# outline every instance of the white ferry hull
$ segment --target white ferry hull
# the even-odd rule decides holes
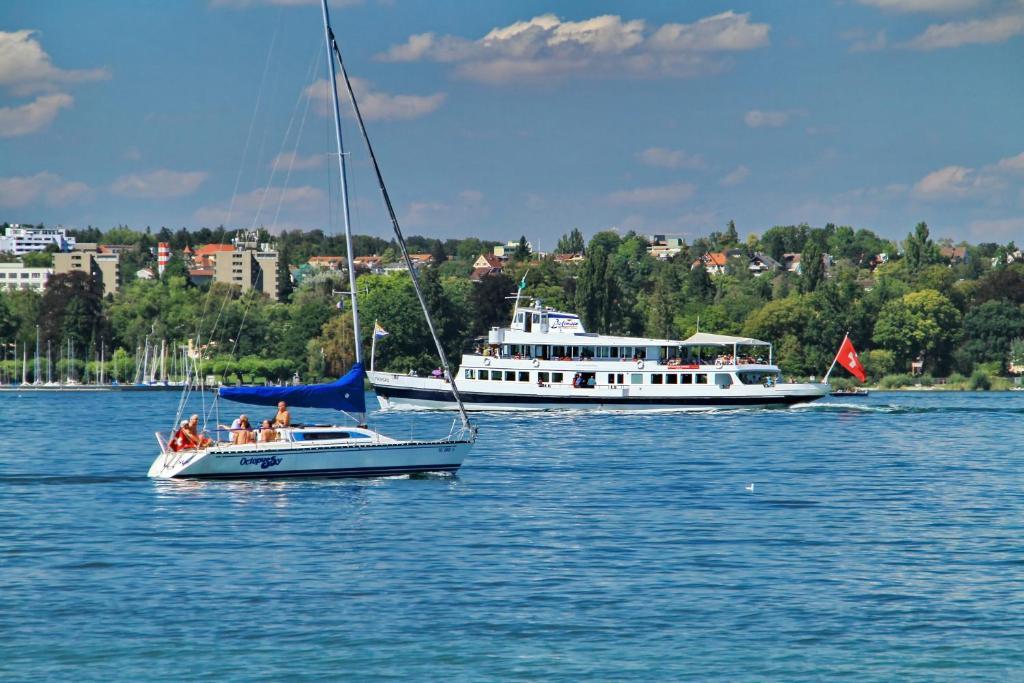
[[[471,441],[429,441],[425,442],[403,442],[352,446],[336,445],[299,444],[224,446],[159,454],[152,465],[148,477],[164,479],[225,479],[319,477],[373,477],[432,472],[456,472],[471,449]]]
[[[785,407],[817,400],[828,394],[829,385],[818,383],[800,384],[779,384],[771,387],[734,385],[723,390],[711,385],[709,393],[673,394],[666,390],[653,391],[648,387],[631,389],[627,387],[611,388],[565,388],[543,387],[530,394],[520,394],[496,391],[469,391],[460,383],[460,394],[468,411],[535,411],[568,410],[629,411],[646,410],[675,411],[771,407]],[[436,380],[375,373],[371,378],[382,409],[416,409],[457,410],[446,383]]]

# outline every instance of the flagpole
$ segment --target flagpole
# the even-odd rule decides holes
[[[838,361],[839,351],[837,350],[831,365],[824,378],[822,383],[827,384],[830,375]],[[843,345],[848,338],[848,332],[844,335],[844,339],[840,345],[840,350],[842,349]]]
[[[526,278],[529,272],[529,267],[524,274],[520,282],[517,286],[516,298],[515,300],[513,313],[512,319],[514,322],[518,311],[518,306],[522,290],[525,289],[525,284]]]
[[[374,373],[375,363],[375,349],[377,341],[378,320],[375,318],[372,337],[371,346],[370,371]]]

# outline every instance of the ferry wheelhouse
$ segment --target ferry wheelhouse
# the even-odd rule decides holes
[[[577,315],[554,310],[536,301],[531,307],[517,308],[509,328],[495,328],[470,351],[464,353],[455,380],[467,410],[603,409],[608,410],[661,409],[675,410],[790,405],[814,401],[829,394],[828,383],[785,381],[773,360],[772,344],[755,339],[699,332],[685,340],[626,337],[587,332]],[[414,407],[440,409],[456,409],[448,384],[451,378],[442,376],[424,377],[372,371],[368,374],[383,408]]]

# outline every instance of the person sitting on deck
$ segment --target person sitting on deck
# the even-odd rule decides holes
[[[185,448],[204,448],[212,443],[211,439],[199,433],[198,423],[199,419],[198,414],[193,414],[187,423],[180,430],[181,437],[185,443]]]
[[[270,420],[264,420],[259,431],[259,441],[266,443],[267,442],[272,442],[277,440],[277,432],[272,426]]]
[[[272,422],[273,426],[278,427],[290,427],[290,414],[284,401],[278,402],[278,411]]]
[[[231,423],[230,427],[223,425],[218,425],[219,429],[225,430],[230,432],[230,443],[234,445],[237,444],[251,443],[251,436],[252,428],[246,415],[242,414]]]

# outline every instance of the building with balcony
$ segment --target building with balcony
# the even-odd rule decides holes
[[[72,250],[75,246],[75,238],[67,236],[67,231],[63,228],[50,229],[16,224],[11,224],[6,228],[4,236],[0,236],[0,252],[8,252],[20,257],[27,253],[45,251],[49,245],[54,244],[63,252]]]

